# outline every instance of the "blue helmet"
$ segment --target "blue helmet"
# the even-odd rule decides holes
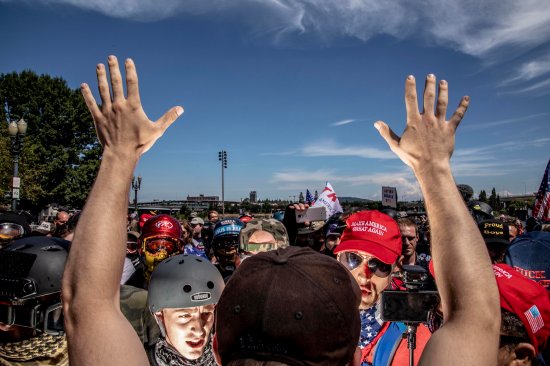
[[[245,225],[241,220],[233,218],[225,219],[221,220],[214,226],[213,235],[214,240],[224,237],[231,236],[239,236],[241,230]]]

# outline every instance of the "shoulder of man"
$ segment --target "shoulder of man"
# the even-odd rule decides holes
[[[148,345],[154,344],[160,334],[160,330],[153,316],[147,307],[147,291],[143,289],[127,285],[122,285],[120,288],[120,307],[123,314],[130,323],[138,335],[143,344]]]

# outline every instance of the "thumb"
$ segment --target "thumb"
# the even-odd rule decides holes
[[[377,121],[373,126],[377,129],[381,136],[387,143],[392,151],[397,146],[400,140],[399,136],[397,136],[385,122],[381,121]]]
[[[180,106],[176,106],[167,111],[161,118],[156,121],[156,125],[157,125],[160,130],[161,128],[162,133],[177,119],[182,115],[184,111],[183,107]]]

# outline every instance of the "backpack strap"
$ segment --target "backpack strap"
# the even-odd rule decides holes
[[[389,326],[385,332],[379,340],[376,347],[373,362],[373,366],[387,366],[391,365],[392,360],[399,345],[407,328],[404,323],[398,322],[391,322],[390,326]]]

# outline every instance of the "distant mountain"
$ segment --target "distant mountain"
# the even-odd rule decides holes
[[[366,203],[370,202],[374,202],[373,200],[361,198],[355,197],[338,197],[338,199],[341,203],[356,202],[362,202]]]

